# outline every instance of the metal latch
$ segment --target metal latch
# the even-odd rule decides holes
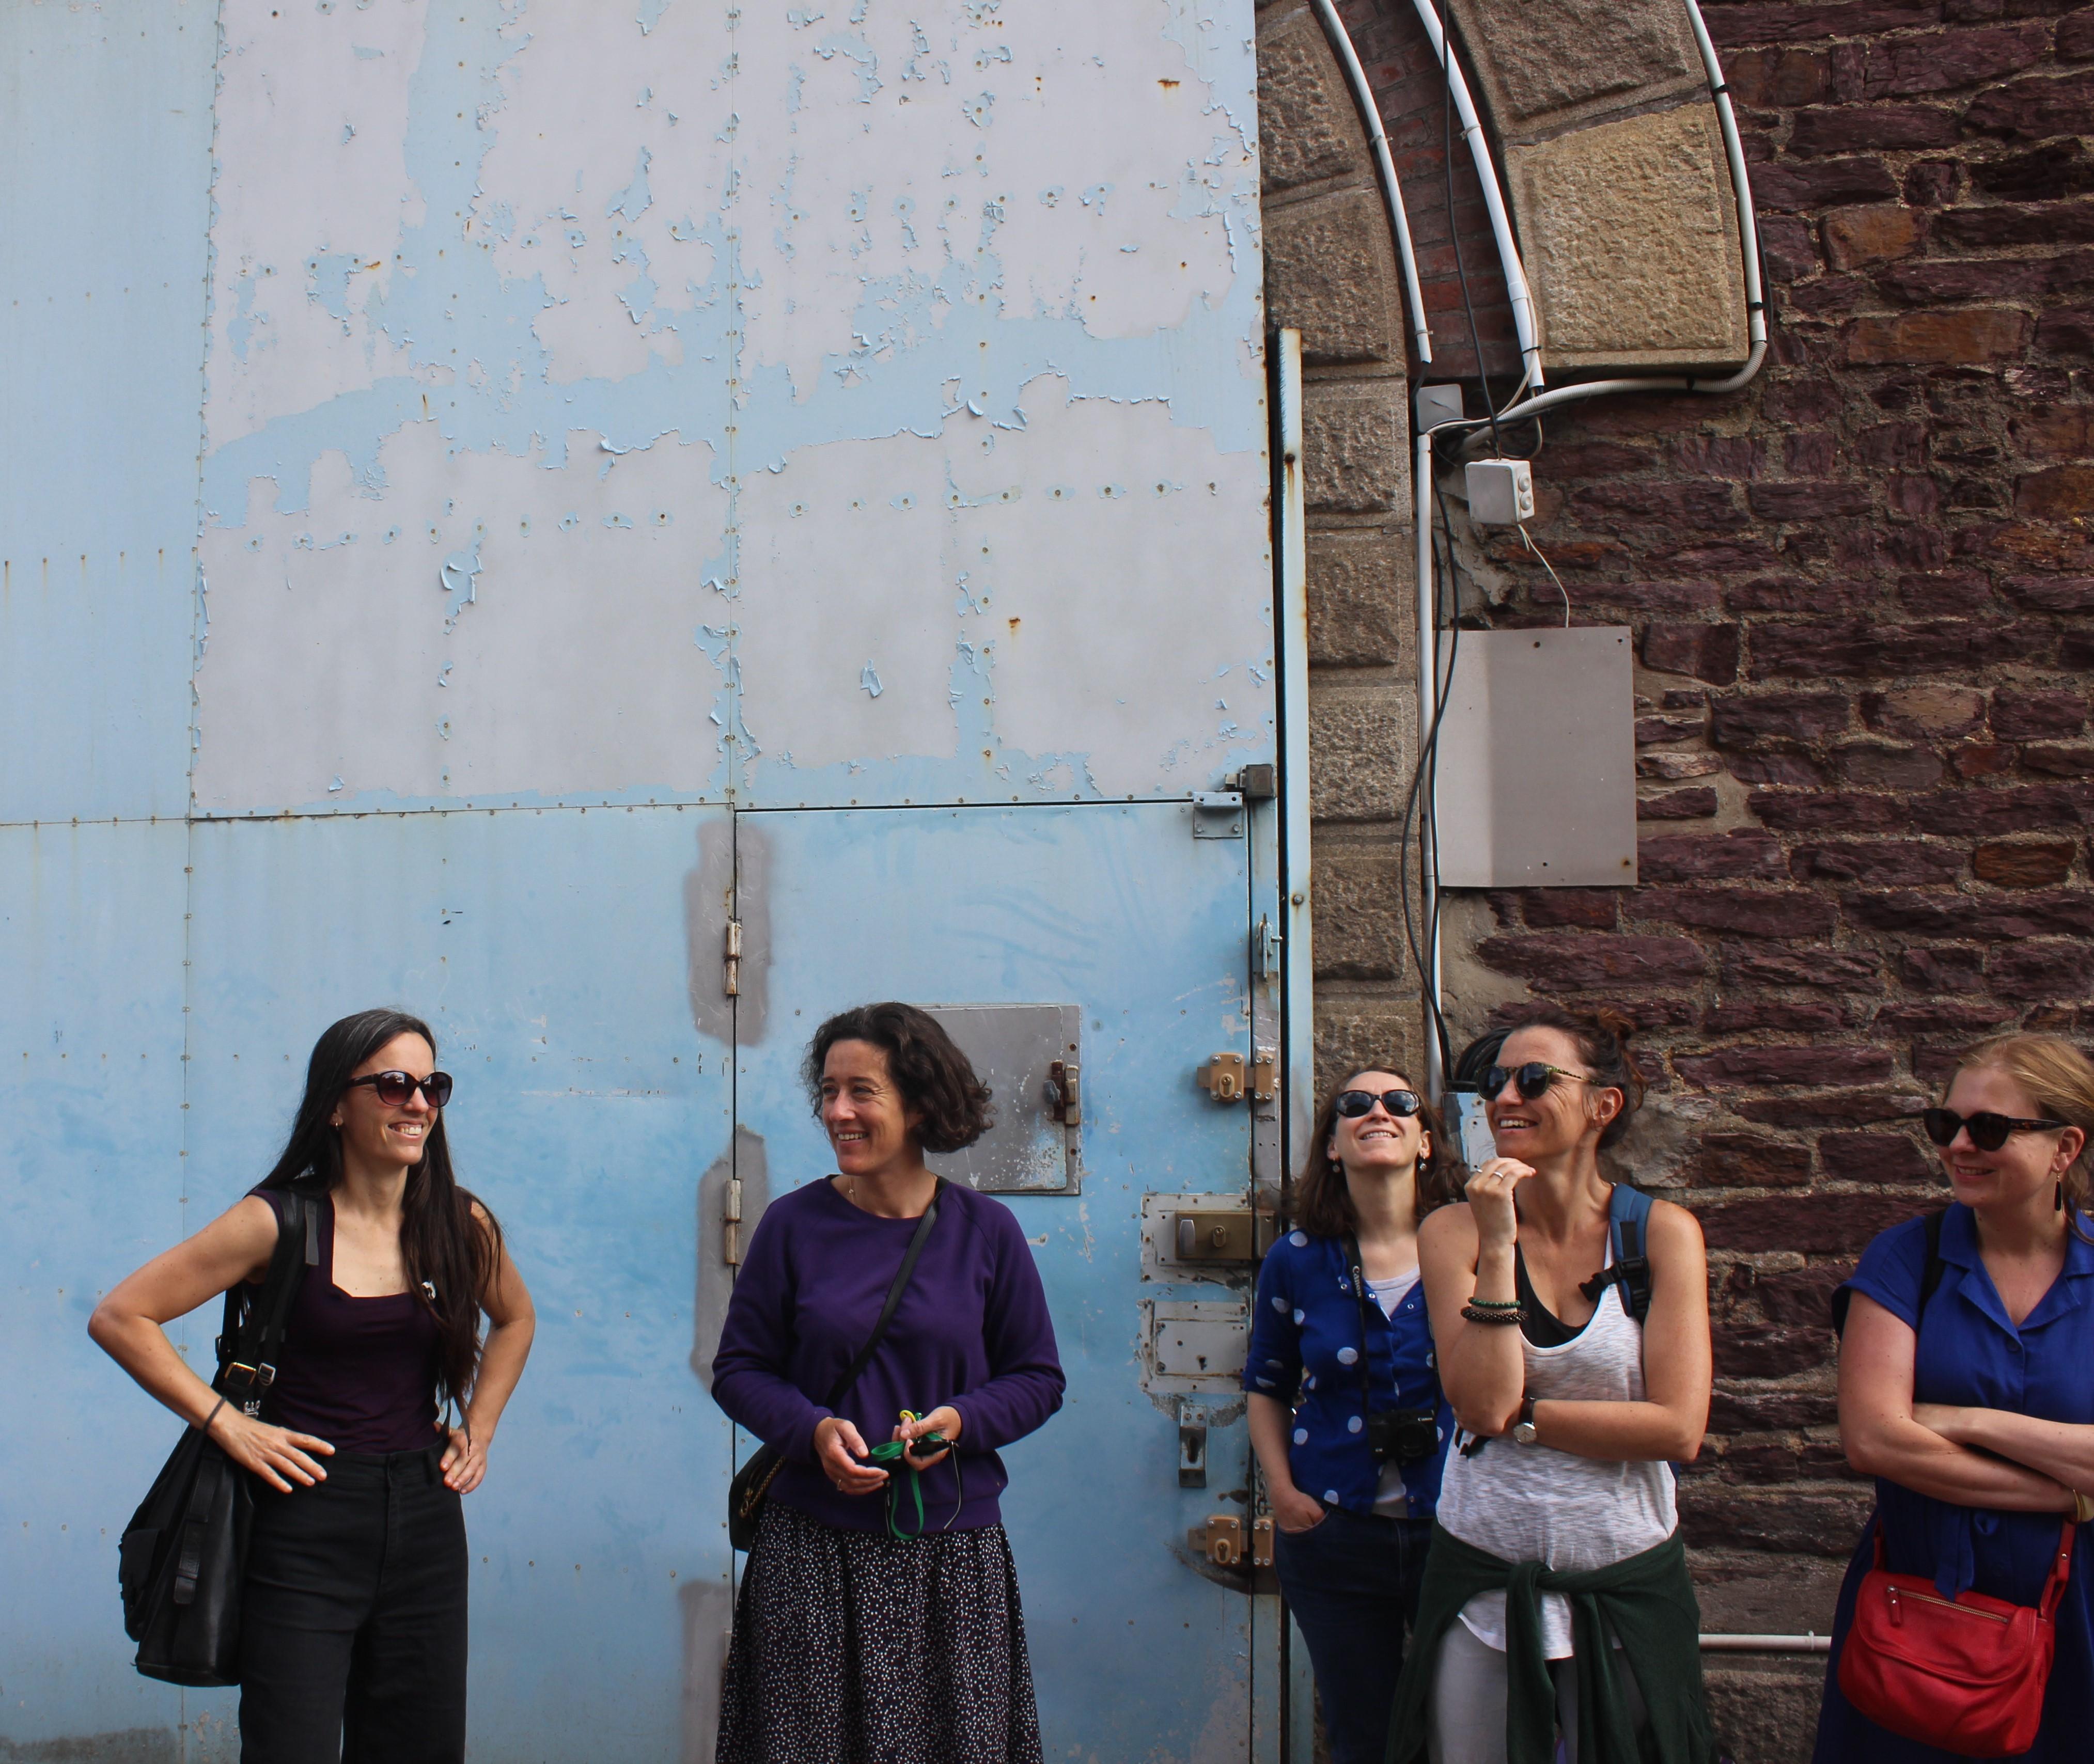
[[[1270,1249],[1276,1229],[1273,1214],[1244,1204],[1180,1211],[1174,1218],[1175,1259],[1182,1262],[1252,1262]]]
[[[724,949],[723,981],[725,995],[729,997],[739,996],[739,972],[742,953],[742,925],[738,920],[731,918],[726,921],[724,930]]]
[[[1192,1403],[1181,1398],[1177,1406],[1180,1441],[1179,1483],[1182,1488],[1199,1488],[1206,1486],[1206,1456],[1208,1424]]]
[[[1269,916],[1262,915],[1253,934],[1253,954],[1254,973],[1261,980],[1269,980],[1279,977],[1284,934],[1273,925]]]
[[[1247,801],[1271,800],[1277,796],[1276,768],[1271,762],[1246,765],[1223,781],[1228,787],[1238,791]]]
[[[740,1262],[739,1227],[742,1219],[742,1182],[739,1177],[729,1177],[723,1185],[722,1211],[723,1261],[729,1266],[738,1266]]]
[[[1048,1078],[1043,1088],[1044,1102],[1050,1117],[1068,1127],[1081,1125],[1080,1064],[1075,1060],[1050,1062]]]
[[[1208,1090],[1216,1103],[1232,1103],[1245,1094],[1245,1061],[1241,1054],[1223,1052],[1212,1055],[1208,1062],[1196,1069],[1196,1081],[1201,1087]]]
[[[1245,1565],[1245,1527],[1241,1518],[1233,1515],[1212,1515],[1201,1526],[1188,1530],[1188,1544],[1215,1566],[1231,1568]],[[1248,1564],[1253,1567],[1271,1567],[1273,1562],[1273,1522],[1270,1515],[1254,1519],[1249,1528]]]
[[[1271,1101],[1277,1094],[1276,1056],[1271,1049],[1255,1050],[1249,1073],[1249,1093],[1254,1102]]]
[[[1196,839],[1233,839],[1243,837],[1245,795],[1240,791],[1228,790],[1219,791],[1199,791],[1193,794],[1193,831]]]

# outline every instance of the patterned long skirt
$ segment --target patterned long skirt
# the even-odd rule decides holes
[[[741,1583],[725,1677],[716,1757],[719,1764],[1041,1764],[1041,1744],[1014,1565],[1001,1525],[897,1541],[884,1534],[834,1528],[774,1502],[767,1504]]]

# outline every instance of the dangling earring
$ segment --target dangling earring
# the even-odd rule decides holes
[[[2054,1185],[2053,1211],[2057,1212],[2062,1212],[2063,1207],[2062,1177],[2057,1181]]]

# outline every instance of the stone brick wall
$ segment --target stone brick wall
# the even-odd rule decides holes
[[[1532,993],[1623,1003],[1638,1017],[1652,1105],[1625,1161],[1701,1213],[1711,1247],[1718,1380],[1709,1444],[1681,1492],[1710,1627],[1823,1630],[1839,1570],[1869,1502],[1839,1454],[1827,1295],[1876,1230],[1936,1201],[1933,1161],[1913,1118],[1962,1044],[2014,1025],[2094,1032],[2094,741],[2087,729],[2094,634],[2094,410],[2087,383],[2094,301],[2094,12],[2034,0],[1704,0],[1744,130],[1770,278],[1774,345],[1766,371],[1742,396],[1618,398],[1549,418],[1532,533],[1563,577],[1579,622],[1630,624],[1636,635],[1641,886],[1454,897],[1447,934],[1450,1008],[1461,1037]],[[1320,564],[1318,692],[1353,732],[1346,760],[1319,769],[1319,980],[1333,1009],[1386,1015],[1405,996],[1392,928],[1388,779],[1407,769],[1407,662],[1394,646],[1360,655],[1344,607],[1409,581],[1364,552],[1359,568]],[[1439,76],[1407,0],[1345,3],[1398,156],[1435,320],[1437,379],[1475,372],[1451,254],[1461,237],[1489,371],[1517,371],[1487,228],[1458,137],[1453,211],[1444,198]],[[1741,1764],[1806,1755],[1816,1666],[1717,1674],[1718,1714]],[[1463,535],[1474,617],[1501,626],[1561,616],[1553,588],[1517,542]]]

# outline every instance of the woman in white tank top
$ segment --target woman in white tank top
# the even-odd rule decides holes
[[[1439,1531],[1427,1571],[1427,1608],[1438,1571],[1444,1627],[1436,1661],[1418,1660],[1397,1699],[1399,1741],[1396,1764],[1410,1764],[1418,1737],[1436,1764],[1522,1764],[1553,1727],[1570,1764],[1612,1764],[1631,1727],[1649,1728],[1666,1763],[1700,1764],[1709,1744],[1696,1654],[1638,1660],[1636,1645],[1697,1627],[1679,1544],[1671,1465],[1696,1455],[1705,1424],[1711,1381],[1705,1259],[1699,1225],[1686,1209],[1653,1202],[1641,1232],[1649,1275],[1614,1265],[1610,1185],[1597,1157],[1624,1131],[1639,1088],[1622,1047],[1630,1025],[1610,1012],[1592,1022],[1542,1007],[1512,1028],[1484,1092],[1497,1155],[1471,1177],[1465,1204],[1445,1207],[1421,1225],[1418,1246],[1443,1383],[1466,1448],[1449,1455],[1437,1510]],[[1539,1649],[1553,1684],[1555,1714],[1535,1710],[1535,1610],[1508,1621],[1508,1567],[1515,1598],[1536,1596],[1518,1565],[1540,1563]],[[1593,1714],[1578,1718],[1579,1685],[1610,1710],[1596,1739]],[[1566,1583],[1588,1615],[1574,1627],[1572,1597],[1547,1589],[1550,1577]],[[1579,1657],[1599,1633],[1612,1643],[1604,1662]],[[1649,1309],[1644,1322],[1631,1316],[1624,1288]],[[1579,1757],[1581,1726],[1595,1757]],[[1508,1644],[1514,1653],[1508,1705]]]

